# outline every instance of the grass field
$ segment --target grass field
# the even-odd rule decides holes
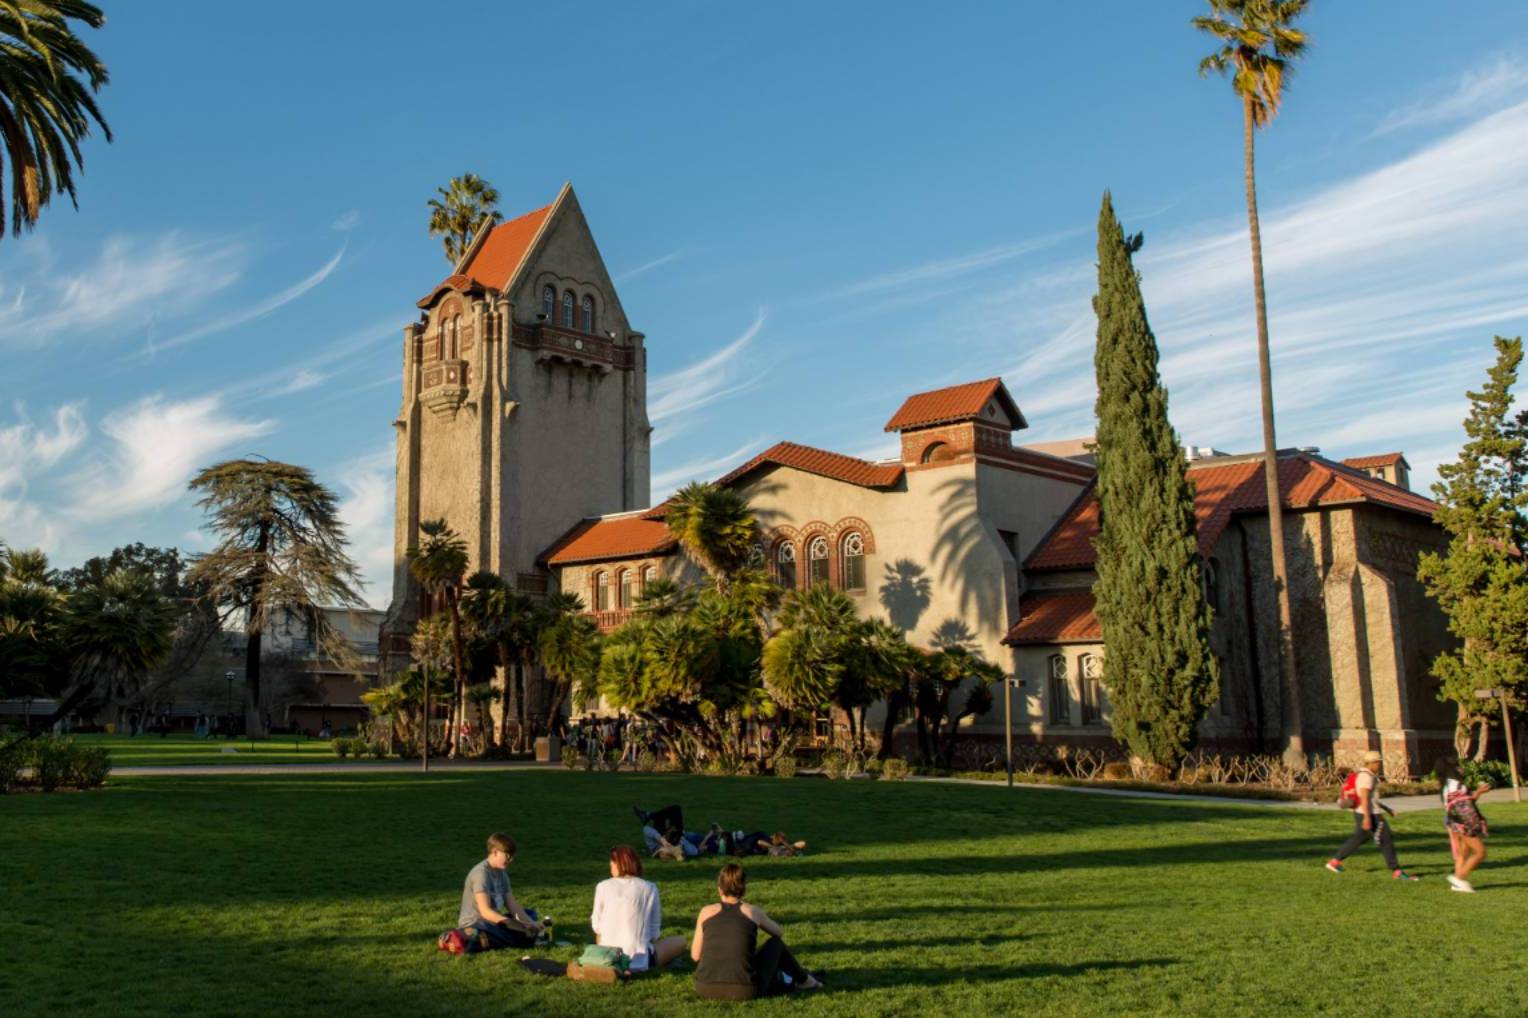
[[[713,1014],[730,1008],[694,998],[688,973],[670,972],[611,988],[533,977],[516,964],[517,951],[456,959],[434,951],[434,935],[454,921],[462,880],[491,829],[510,830],[522,847],[510,873],[520,900],[555,916],[560,936],[586,939],[589,904],[610,845],[639,837],[629,805],[681,801],[692,821],[783,828],[813,844],[806,858],[750,862],[750,896],[780,920],[803,963],[826,972],[827,992],[743,1005],[762,1014],[841,1015],[1520,1015],[1528,1012],[1522,957],[1528,907],[1528,807],[1493,806],[1492,854],[1472,896],[1450,893],[1443,879],[1448,855],[1437,812],[1403,815],[1396,825],[1402,861],[1424,878],[1410,886],[1391,882],[1371,845],[1338,878],[1320,866],[1350,825],[1338,811],[1299,811],[969,786],[518,771],[514,772],[117,778],[102,792],[0,797],[0,945],[0,1014],[229,1015]],[[665,931],[688,933],[696,910],[713,897],[714,862],[649,864],[665,899]]]
[[[195,765],[315,763],[337,762],[330,741],[290,736],[277,736],[261,741],[215,738],[203,739],[181,734],[161,737],[156,734],[138,736],[87,734],[71,737],[80,745],[103,745],[109,749],[115,767],[175,765]]]

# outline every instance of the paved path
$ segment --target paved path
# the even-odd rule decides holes
[[[1338,811],[1334,802],[1259,799],[1214,795],[1198,795],[1140,790],[1089,787],[1073,785],[1016,782],[1013,790],[1050,791],[1119,797],[1218,803],[1253,807]],[[1438,795],[1410,795],[1384,798],[1384,802],[1398,814],[1443,808]],[[1006,782],[975,779],[924,777],[915,777],[908,780],[923,782],[992,786],[1006,789]],[[1508,788],[1490,791],[1481,801],[1487,803],[1512,802],[1513,792]]]
[[[149,776],[190,776],[316,774],[341,773],[418,773],[421,769],[418,762],[391,761],[387,762],[369,762],[309,764],[254,764],[133,766],[113,767],[112,776],[136,777]],[[465,761],[431,760],[430,773],[450,771],[496,771],[561,769],[561,763],[539,763],[528,761]]]

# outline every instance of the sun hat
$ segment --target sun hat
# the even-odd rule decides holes
[[[1372,763],[1383,763],[1383,754],[1378,751],[1371,750],[1365,752],[1362,757],[1362,763],[1366,765]]]

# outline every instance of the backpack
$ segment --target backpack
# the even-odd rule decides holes
[[[620,973],[626,973],[631,961],[620,948],[611,946],[589,945],[584,950],[577,963],[581,966],[607,968],[613,969]]]
[[[1357,807],[1359,800],[1356,786],[1359,770],[1355,769],[1346,776],[1336,803],[1338,809],[1351,810]]]

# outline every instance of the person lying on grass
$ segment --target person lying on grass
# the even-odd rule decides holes
[[[633,848],[624,844],[613,847],[609,855],[609,878],[597,884],[590,921],[598,945],[620,948],[630,960],[627,971],[634,973],[668,965],[683,954],[687,941],[681,936],[661,937],[661,905],[658,887],[643,878],[642,862]]]
[[[682,809],[677,803],[653,811],[647,811],[639,807],[632,807],[642,826],[645,848],[650,856],[678,861],[703,855],[722,854],[725,849],[723,837],[725,833],[719,824],[713,824],[705,834],[685,830]]]
[[[492,833],[487,840],[487,857],[470,870],[465,880],[457,927],[439,935],[438,947],[453,954],[470,954],[499,948],[532,946],[543,928],[534,911],[522,908],[512,894],[507,869],[514,859],[517,847],[514,839],[506,833]]]
[[[706,999],[742,1001],[783,992],[818,989],[822,983],[798,963],[783,941],[783,929],[759,907],[744,901],[747,879],[742,867],[734,863],[723,867],[718,876],[719,902],[704,907],[697,917],[690,957],[697,962],[694,985],[698,995]],[[761,947],[757,947],[757,933],[762,928],[771,938]]]

